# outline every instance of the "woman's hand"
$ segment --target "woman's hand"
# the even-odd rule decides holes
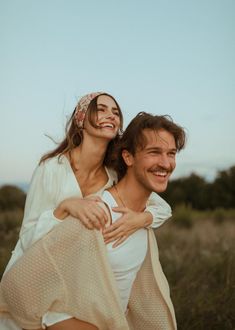
[[[69,198],[61,202],[54,212],[55,217],[61,220],[65,219],[69,215],[78,219],[84,224],[86,228],[91,229],[95,228],[99,230],[99,229],[103,228],[108,220],[106,212],[97,203],[102,201],[100,197],[96,196],[91,196],[89,197],[81,198],[75,197]]]
[[[105,243],[107,244],[111,242],[116,242],[111,246],[116,247],[122,243],[131,235],[140,228],[144,228],[151,225],[153,218],[151,212],[136,212],[129,209],[125,207],[116,207],[111,209],[115,212],[124,213],[121,217],[111,225],[103,230],[103,235]]]

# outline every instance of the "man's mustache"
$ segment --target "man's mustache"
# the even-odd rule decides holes
[[[164,171],[172,173],[171,172],[175,169],[171,166],[167,167],[162,166],[159,166],[149,169],[149,172]]]

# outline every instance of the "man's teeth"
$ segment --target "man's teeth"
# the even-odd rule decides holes
[[[168,174],[167,173],[166,171],[153,171],[154,174],[159,176],[164,177]]]

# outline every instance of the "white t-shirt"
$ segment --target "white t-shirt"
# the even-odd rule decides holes
[[[121,301],[124,312],[126,311],[131,291],[132,286],[138,272],[145,258],[147,251],[148,240],[147,237],[147,229],[143,228],[138,230],[130,236],[122,243],[118,246],[114,248],[111,246],[115,243],[113,242],[106,245],[107,250],[108,258],[116,280],[117,284],[118,290],[120,294]],[[111,208],[118,205],[112,195],[107,191],[105,191],[102,197],[103,201],[108,205],[112,219],[112,224],[122,215],[119,213],[113,212]]]

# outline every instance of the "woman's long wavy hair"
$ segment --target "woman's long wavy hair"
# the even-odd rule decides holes
[[[46,160],[59,155],[59,157],[68,152],[70,154],[71,150],[80,145],[83,139],[83,128],[79,128],[75,120],[74,116],[76,109],[76,107],[66,125],[65,132],[65,137],[63,141],[53,150],[47,153],[40,158],[40,164]],[[109,142],[104,159],[104,165],[108,167],[112,167],[115,161],[116,153],[115,154],[116,146],[120,139],[122,133],[123,125],[123,117],[120,106],[116,100],[110,94],[104,93],[95,97],[90,103],[88,107],[87,113],[88,121],[93,127],[97,127],[96,123],[97,115],[97,100],[100,95],[104,95],[108,96],[114,100],[119,111],[120,121],[120,128],[117,135],[114,139]]]

